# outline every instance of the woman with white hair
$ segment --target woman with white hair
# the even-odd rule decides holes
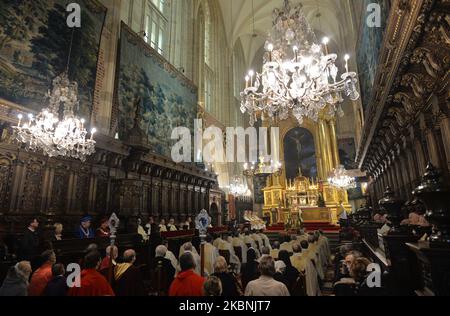
[[[54,234],[52,240],[54,241],[58,241],[62,240],[62,238],[63,224],[59,223],[56,223],[53,225],[54,229]]]
[[[26,261],[23,261],[18,263],[14,266],[9,269],[7,276],[0,288],[0,296],[28,296],[28,292],[29,280],[32,270],[30,262]]]
[[[176,270],[173,266],[171,261],[166,257],[168,252],[167,247],[163,245],[158,245],[155,251],[155,257],[153,260],[151,267],[152,267],[152,271],[156,272],[157,270],[161,270],[165,272],[161,275],[166,275],[167,279],[162,281],[160,286],[164,287],[163,289],[165,293],[168,293],[169,288],[176,274]]]

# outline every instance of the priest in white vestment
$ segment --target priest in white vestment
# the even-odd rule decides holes
[[[239,273],[241,269],[241,263],[239,259],[235,253],[234,248],[231,243],[227,242],[228,238],[226,238],[227,240],[220,238],[218,244],[217,249],[220,250],[228,251],[230,254],[230,260],[229,264],[230,264],[234,267],[232,272]]]
[[[246,232],[246,234],[244,238],[244,241],[248,249],[248,245],[249,245],[255,250],[257,258],[261,257],[261,255],[259,249],[256,244],[255,240],[250,236],[249,232]]]
[[[294,244],[293,248],[294,254],[291,258],[291,262],[294,267],[299,271],[303,272],[305,274],[307,295],[310,296],[320,296],[321,294],[318,279],[318,274],[310,258],[306,253],[304,254],[302,253],[302,249],[299,244]]]
[[[261,239],[263,242],[265,247],[267,247],[271,250],[272,250],[272,246],[271,246],[269,238],[264,234],[262,230],[258,233],[258,235]]]
[[[212,238],[213,237],[209,236],[206,238],[206,242],[204,245],[204,266],[205,272],[208,276],[214,273],[214,266],[216,259],[220,256],[218,250],[212,243]]]
[[[195,247],[193,247],[192,243],[188,242],[184,244],[183,245],[180,249],[180,257],[185,253],[191,253],[194,259],[194,261],[196,264],[195,270],[194,271],[199,275],[201,275],[201,259],[196,250]],[[177,271],[178,272],[182,271],[181,270],[181,268],[178,264]]]

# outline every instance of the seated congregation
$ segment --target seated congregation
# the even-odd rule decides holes
[[[202,242],[197,235],[188,237],[163,239],[164,231],[147,235],[148,241],[142,239],[133,246],[133,242],[121,242],[120,238],[114,246],[109,246],[100,239],[86,239],[90,244],[76,256],[74,251],[69,260],[67,254],[56,247],[45,250],[33,263],[23,258],[10,267],[0,289],[0,296],[224,296],[228,297],[251,296],[321,296],[325,278],[332,265],[332,256],[328,239],[319,231],[286,236],[281,235],[271,240],[263,231],[252,231],[248,228],[241,227],[233,231],[225,230],[219,233],[211,232]],[[71,269],[69,263],[76,263],[82,268],[79,281]],[[158,227],[154,224],[147,227]]]

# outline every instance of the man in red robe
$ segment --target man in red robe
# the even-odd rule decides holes
[[[103,259],[100,266],[99,270],[106,278],[108,275],[108,273],[111,262],[111,256],[112,258],[112,262],[113,270],[117,264],[116,261],[118,257],[118,250],[117,246],[108,246],[106,249],[106,255]]]
[[[52,272],[52,267],[56,260],[56,256],[53,250],[46,250],[41,256],[44,263],[41,267],[36,270],[32,276],[31,281],[28,288],[28,296],[42,296],[46,287],[48,283],[53,277]]]
[[[195,261],[191,253],[187,252],[181,256],[179,261],[180,263],[181,271],[172,283],[169,292],[169,296],[193,297],[198,296],[203,296],[203,287],[205,279],[194,272],[196,266]]]
[[[68,296],[113,296],[115,295],[111,287],[103,275],[96,270],[100,267],[101,261],[101,257],[99,251],[92,251],[85,256],[84,261],[84,265],[85,269],[81,271],[81,282],[80,287],[74,287],[69,289]]]

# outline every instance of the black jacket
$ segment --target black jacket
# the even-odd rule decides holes
[[[239,296],[236,280],[232,274],[230,273],[218,273],[212,275],[217,277],[221,280],[222,286],[222,296],[227,297],[235,297]]]
[[[57,297],[66,296],[67,294],[68,289],[66,279],[64,276],[57,276],[53,278],[52,278],[47,285],[44,291],[44,296],[50,296]]]
[[[27,228],[25,231],[20,243],[19,254],[21,260],[25,260],[30,261],[32,260],[39,255],[39,236],[37,232],[33,232]]]

